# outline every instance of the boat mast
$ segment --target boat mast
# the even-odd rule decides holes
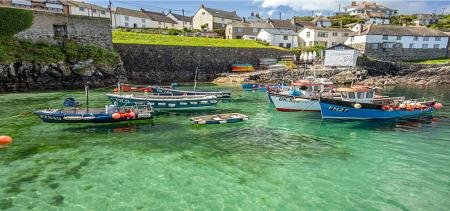
[[[90,113],[89,112],[89,86],[86,82],[85,88],[86,100],[86,114]]]

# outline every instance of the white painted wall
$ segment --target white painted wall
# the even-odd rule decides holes
[[[110,18],[110,14],[105,8],[104,13],[103,15],[101,11],[102,10],[95,10],[95,12],[89,8],[84,8],[84,10],[80,10],[80,7],[74,5],[70,5],[69,8],[69,14],[73,15],[88,16],[95,17]]]
[[[415,39],[414,41],[414,36],[401,36],[399,41],[396,36],[388,36],[388,40],[384,40],[382,35],[358,35],[360,36],[355,36],[353,40],[349,37],[344,44],[349,45],[357,43],[385,43],[383,42],[390,43],[401,43],[404,49],[405,48],[409,48],[411,43],[412,44],[414,45],[413,48],[422,48],[422,44],[427,44],[429,49],[430,48],[434,48],[434,45],[437,44],[439,45],[438,49],[447,48],[449,37],[440,37],[439,36],[440,40],[436,40],[435,37],[428,37],[428,41],[424,40],[424,37],[418,36],[416,41]]]
[[[287,40],[284,39],[285,36],[283,35],[277,35],[269,33],[263,29],[262,29],[258,35],[257,34],[257,39],[260,40],[262,40],[274,46],[280,46],[280,43],[284,44],[283,45],[283,47],[287,47],[287,44],[291,44],[291,48],[297,48],[298,46],[298,41],[297,36],[287,36]]]
[[[355,67],[356,65],[358,54],[357,50],[352,49],[346,50],[336,50],[332,49],[334,50],[325,50],[325,56],[324,65],[327,66],[335,66],[340,67],[344,66],[345,67]]]
[[[177,22],[177,23],[174,27],[178,29],[183,29],[183,21],[177,20],[173,15],[169,13],[167,16],[173,20]],[[188,29],[192,29],[192,25],[191,22],[184,21],[184,27]]]
[[[197,12],[193,17],[193,28],[196,29],[201,29],[201,26],[205,24],[208,24],[208,29],[212,30],[213,28],[213,16],[209,13],[203,8],[200,8]]]
[[[366,24],[373,24],[377,25],[388,24],[390,23],[390,20],[389,19],[377,18],[371,18],[364,23]]]
[[[137,28],[162,28],[162,25],[158,25],[158,22],[153,21],[150,19],[145,19],[138,17],[128,16],[114,13],[113,16],[113,28],[121,27],[128,28],[134,28],[134,24],[136,24]],[[128,21],[127,22],[126,17],[128,17]]]
[[[333,36],[333,31],[317,30],[316,29],[304,28],[298,34],[299,39],[300,37],[300,46],[314,46],[316,41],[317,42],[327,42],[327,48],[340,43],[344,43],[347,39],[349,37],[345,36],[345,33],[351,34],[349,33],[351,32],[336,32],[338,36]],[[328,33],[328,37],[319,37],[318,35],[319,31],[326,32]],[[308,32],[310,36],[308,38]]]

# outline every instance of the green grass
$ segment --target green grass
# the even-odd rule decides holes
[[[440,59],[424,60],[416,61],[412,63],[425,64],[450,64],[450,58],[440,58]]]
[[[135,44],[158,45],[164,45],[187,46],[204,46],[223,47],[246,48],[271,48],[284,49],[279,47],[269,46],[263,44],[256,41],[249,40],[235,39],[224,39],[210,38],[192,37],[178,36],[168,35],[152,34],[129,32],[117,31],[113,31],[113,43],[118,44]]]

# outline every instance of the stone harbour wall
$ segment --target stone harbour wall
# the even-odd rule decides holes
[[[38,11],[34,11],[34,16],[33,23],[31,27],[13,36],[16,38],[23,40],[28,40],[34,42],[45,42],[53,44],[60,44],[65,39],[69,39],[84,45],[93,45],[108,49],[112,49],[112,38],[110,20],[106,18],[91,17],[85,16],[78,16]],[[65,26],[68,35],[64,38],[55,37],[55,26]]]
[[[277,58],[283,55],[289,54],[289,51],[267,48],[230,48],[208,47],[186,46],[141,45],[115,44],[115,48],[121,56],[128,81],[132,83],[147,84],[161,84],[173,82],[193,82],[196,68],[199,67],[198,76],[198,81],[212,81],[221,73],[230,72],[230,65],[234,63],[248,63],[256,66],[259,62],[259,58]]]

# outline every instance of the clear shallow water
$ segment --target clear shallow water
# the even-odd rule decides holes
[[[45,124],[33,115],[5,120],[10,115],[47,107],[58,107],[69,93],[83,99],[83,91],[12,94],[0,95],[0,134],[13,135],[14,143],[0,150],[0,209],[22,210],[26,209],[49,210],[57,209],[68,210],[86,209],[90,210],[205,209],[249,210],[262,209],[293,210],[314,210],[321,209],[448,210],[450,203],[450,113],[449,107],[435,114],[432,119],[393,121],[322,121],[319,113],[284,113],[275,111],[263,92],[243,92],[238,88],[232,88],[235,95],[230,102],[219,103],[217,109],[192,112],[160,112],[150,121],[101,125],[59,125]],[[222,112],[238,112],[250,115],[250,121],[236,124],[196,126],[190,124],[189,117]],[[449,88],[428,89],[394,88],[383,90],[387,94],[401,94],[409,97],[436,96],[448,106],[450,102]],[[91,99],[96,106],[101,107],[108,101],[102,95],[103,91],[94,91]]]

